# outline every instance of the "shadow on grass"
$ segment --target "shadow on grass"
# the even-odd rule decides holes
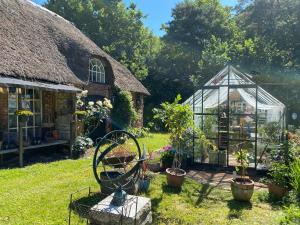
[[[164,183],[163,185],[162,183],[162,189],[164,193],[174,194],[178,194],[181,193],[182,189],[183,188],[180,188],[172,187]]]
[[[247,202],[237,201],[233,199],[232,199],[228,201],[227,205],[229,209],[230,210],[228,215],[228,219],[240,219],[242,215],[244,210],[251,210],[252,208],[252,204],[251,202]]]
[[[204,199],[208,197],[211,192],[215,187],[210,185],[209,183],[205,183],[207,184],[203,184],[200,190],[198,190],[199,194],[199,196],[196,202],[196,205],[198,205],[202,203]]]
[[[267,203],[274,209],[277,209],[283,207],[284,203],[284,202],[283,198],[280,198],[273,194],[271,194],[267,192],[263,192],[258,195],[258,199],[260,202]]]
[[[70,201],[69,208],[72,213],[76,214],[82,218],[88,218],[89,209],[98,203],[103,199],[106,197],[106,196],[100,193],[93,193],[93,194],[76,199],[71,202]]]

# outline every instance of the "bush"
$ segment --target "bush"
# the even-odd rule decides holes
[[[113,104],[114,106],[111,112],[111,117],[115,126],[119,129],[125,129],[130,127],[133,126],[137,118],[137,114],[134,108],[134,107],[132,99],[132,95],[127,91],[117,91],[115,94],[114,102]]]
[[[128,132],[132,133],[136,138],[150,137],[151,136],[150,133],[150,128],[144,127],[142,128],[130,128],[129,127]]]
[[[288,207],[285,208],[284,213],[285,211],[285,215],[282,219],[280,224],[285,225],[299,225],[300,223],[300,210],[299,206],[293,204]]]
[[[162,150],[163,152],[161,154],[161,161],[164,167],[168,167],[166,168],[172,167],[173,162],[176,152],[172,147],[173,146],[165,146],[165,148],[164,146]]]
[[[289,184],[290,178],[289,180],[290,174],[289,167],[283,163],[279,162],[273,162],[270,170],[269,174],[271,177],[270,182],[278,185],[282,187],[289,188]]]
[[[78,153],[82,154],[86,152],[87,149],[93,146],[93,142],[92,139],[89,138],[85,136],[77,136],[74,143],[73,148],[74,149],[72,149],[74,153]]]
[[[299,198],[300,196],[300,159],[295,160],[291,165],[290,174],[291,185],[293,189],[294,189],[298,196]]]

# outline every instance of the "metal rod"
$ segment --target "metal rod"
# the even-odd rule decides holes
[[[257,169],[257,140],[258,124],[258,86],[256,86],[256,105],[255,118],[256,122],[255,127],[255,169]]]

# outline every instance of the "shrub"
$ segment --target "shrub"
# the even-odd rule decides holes
[[[117,107],[113,107],[111,114],[112,119],[114,124],[120,129],[125,129],[130,127],[133,126],[137,118],[137,114],[134,108],[134,107],[131,94],[127,91],[116,91],[114,101],[113,105]]]
[[[293,189],[294,189],[298,196],[299,198],[300,196],[300,159],[295,160],[291,165],[290,174],[291,185]]]
[[[269,172],[268,174],[270,175],[270,182],[271,182],[278,185],[282,187],[288,188],[289,186],[289,181],[290,173],[289,168],[286,164],[279,162],[273,162]]]
[[[135,136],[135,137],[140,138],[146,137],[150,137],[150,129],[146,127],[140,128],[136,128],[132,127],[134,128],[130,128],[127,130]]]
[[[284,213],[285,211],[285,216],[281,219],[281,223],[279,224],[286,225],[296,225],[300,224],[300,209],[298,205],[293,204],[288,207],[285,208]]]
[[[89,138],[85,136],[77,136],[73,145],[73,152],[83,154],[81,153],[85,153],[87,149],[93,146],[93,141]]]
[[[175,157],[176,151],[171,147],[173,146],[166,146],[162,148],[161,159],[161,163],[162,161],[163,166],[167,167],[171,167],[173,163],[173,161]]]

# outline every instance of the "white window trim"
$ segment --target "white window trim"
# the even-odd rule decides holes
[[[94,58],[90,60],[89,65],[89,82],[98,83],[106,84],[104,83],[106,83],[105,70],[105,69],[101,61],[98,59],[96,59]]]

